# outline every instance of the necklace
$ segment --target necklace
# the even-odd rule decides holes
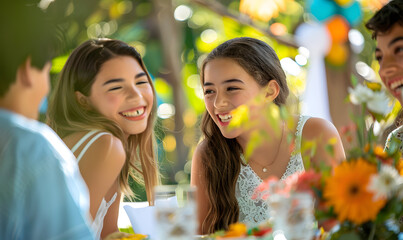
[[[262,166],[262,172],[266,173],[268,171],[268,167],[275,163],[277,159],[280,149],[283,138],[284,132],[284,123],[283,121],[282,128],[282,132],[279,144],[277,150],[276,155],[275,153],[274,159],[270,164],[266,165],[262,165],[257,162],[253,162],[256,164],[260,166],[261,168]]]

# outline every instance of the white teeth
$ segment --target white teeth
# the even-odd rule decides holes
[[[403,86],[403,79],[400,80],[396,81],[394,81],[390,86],[390,88],[393,90],[397,89],[396,88],[401,86],[402,84]]]
[[[223,122],[227,122],[231,120],[232,119],[232,115],[228,114],[224,114],[226,115],[218,115],[218,116],[221,120]]]
[[[122,112],[122,116],[123,115],[127,117],[136,117],[142,115],[144,112],[144,108],[139,108],[141,109],[138,109],[134,111]]]

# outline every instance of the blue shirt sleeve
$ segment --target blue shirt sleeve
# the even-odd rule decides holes
[[[25,205],[27,211],[25,217],[23,230],[31,234],[25,239],[94,239],[87,221],[87,216],[81,210],[72,196],[67,186],[66,179],[62,172],[57,165],[52,167],[50,164],[47,168],[43,168],[42,174],[38,175],[34,181],[27,185]],[[31,224],[36,222],[40,224]]]
[[[6,147],[2,148],[0,152],[0,186],[2,190],[0,194],[0,239],[49,239],[66,240],[95,239],[88,223],[89,212],[84,203],[88,203],[88,192],[78,170],[77,165],[71,157],[71,152],[60,151],[53,145],[60,144],[65,147],[61,140],[56,138],[51,142],[40,135],[26,133],[23,140],[9,141]]]

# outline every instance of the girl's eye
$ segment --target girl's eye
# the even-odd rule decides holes
[[[204,95],[212,94],[213,92],[213,90],[206,89],[204,92]]]
[[[140,81],[136,83],[136,85],[149,84],[149,81],[143,80],[145,81]]]
[[[228,87],[227,90],[230,91],[238,90],[241,88],[235,87]]]
[[[119,86],[118,87],[114,87],[108,90],[111,91],[117,90],[123,88]]]
[[[375,56],[375,59],[379,62],[381,62],[382,58],[382,56],[378,55],[379,56]]]

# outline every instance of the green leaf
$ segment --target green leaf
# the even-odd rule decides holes
[[[326,144],[325,147],[326,152],[330,154],[332,156],[334,156],[334,145],[330,144]]]
[[[358,83],[358,80],[356,76],[352,74],[351,75],[351,83],[354,88]]]
[[[255,149],[260,146],[263,141],[263,137],[259,133],[258,131],[252,131],[250,139],[246,147],[245,154],[245,158],[248,163],[250,157]]]

